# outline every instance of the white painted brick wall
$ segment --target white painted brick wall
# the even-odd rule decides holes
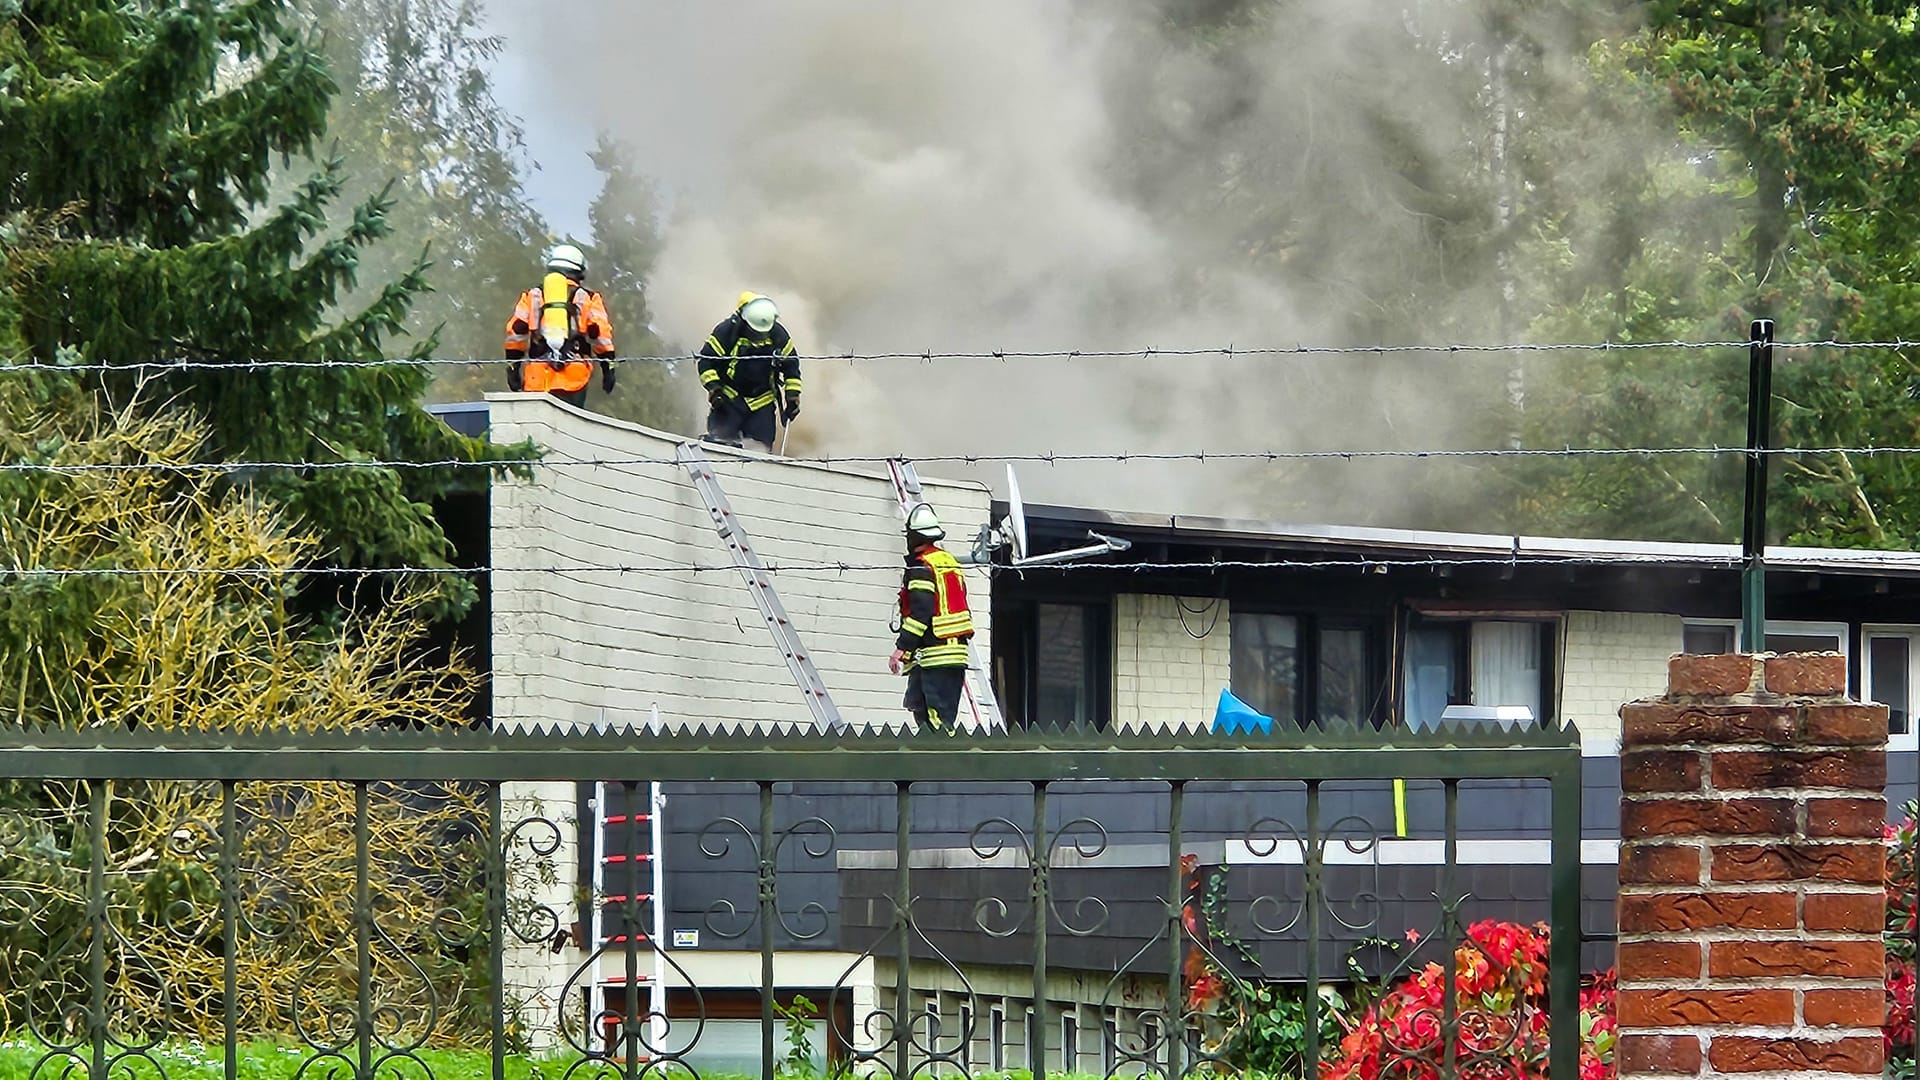
[[[812,723],[810,714],[686,472],[675,463],[533,468],[532,480],[502,479],[492,489],[492,526],[493,600],[494,714],[501,724],[645,723],[653,705],[668,724],[712,721]],[[704,451],[765,563],[841,564],[882,569],[775,574],[777,589],[844,717],[854,724],[901,723],[904,682],[886,671],[904,549],[898,508],[887,473],[791,462],[709,446]],[[568,407],[546,395],[488,395],[490,438],[503,444],[530,438],[556,459],[672,458],[677,438]],[[948,532],[948,550],[964,550],[989,515],[990,494],[984,487],[922,480]],[[530,573],[513,570],[557,563],[723,568],[714,572]],[[987,574],[971,570],[968,582],[980,656],[990,655],[990,589]]]
[[[1230,617],[1227,601],[1216,598],[1177,598],[1166,596],[1128,594],[1117,596],[1114,606],[1114,722],[1121,729],[1147,725],[1176,725],[1205,729],[1211,724],[1221,690],[1228,687],[1231,678]],[[1184,625],[1178,605],[1185,604]]]
[[[1676,615],[1575,611],[1567,613],[1562,669],[1561,714],[1582,731],[1584,751],[1590,755],[1617,753],[1620,732],[1619,707],[1630,700],[1665,693],[1668,658],[1682,647],[1682,619]]]

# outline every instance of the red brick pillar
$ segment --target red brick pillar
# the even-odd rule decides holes
[[[1623,707],[1617,1068],[1620,1077],[1772,1073],[1775,1077],[1881,1073],[1885,954],[1883,942],[1886,707],[1861,705],[1845,698],[1846,664],[1840,654],[1673,656],[1667,695]]]

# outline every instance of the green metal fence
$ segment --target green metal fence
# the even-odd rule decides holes
[[[758,813],[675,825],[699,833],[707,857],[745,849],[752,859],[752,896],[726,934],[760,953],[760,1075],[776,1074],[775,955],[806,940],[783,899],[780,854],[820,860],[832,851],[836,823],[819,814],[781,825],[775,785],[802,781],[857,785],[893,806],[892,882],[878,928],[860,954],[892,963],[895,986],[864,1015],[828,1010],[840,1066],[899,1079],[987,1071],[975,1052],[989,1010],[963,1002],[956,1026],[913,1008],[912,962],[940,961],[966,977],[952,928],[931,937],[919,910],[916,811],[930,785],[989,783],[1016,790],[1031,815],[983,815],[965,844],[981,862],[1018,868],[1025,887],[976,898],[971,927],[981,943],[1016,935],[1037,1006],[1049,998],[1050,951],[1110,929],[1105,898],[1059,894],[1064,867],[1097,866],[1107,843],[1102,822],[1050,813],[1050,796],[1088,782],[1152,782],[1166,820],[1150,930],[1112,977],[1163,985],[1165,995],[1112,1035],[1099,1072],[1114,1076],[1240,1071],[1247,1064],[1207,1037],[1192,994],[1195,962],[1247,988],[1281,975],[1300,984],[1304,1023],[1301,1072],[1314,1077],[1335,1050],[1322,1040],[1323,943],[1335,923],[1354,926],[1326,885],[1329,846],[1356,842],[1323,814],[1323,788],[1354,780],[1423,782],[1443,792],[1443,852],[1434,897],[1441,918],[1390,976],[1479,947],[1466,937],[1456,873],[1460,784],[1514,778],[1543,781],[1552,805],[1550,979],[1540,1075],[1575,1076],[1579,1049],[1580,760],[1577,733],[1459,730],[1442,733],[1292,733],[1271,739],[1193,733],[1016,732],[975,739],[815,732],[230,734],[211,732],[0,732],[0,916],[8,1028],[38,1049],[37,1076],[168,1076],[163,1045],[194,1034],[219,1047],[228,1080],[240,1077],[240,1044],[257,1034],[287,1035],[311,1075],[433,1077],[424,1048],[459,1041],[490,1051],[496,1079],[526,1040],[509,994],[509,960],[533,947],[564,951],[570,915],[555,903],[520,898],[526,883],[568,857],[568,822],[516,800],[517,784],[606,780],[634,806],[647,782],[750,785]],[[654,903],[630,869],[626,887],[604,905],[625,934],[592,943],[556,998],[565,1015],[597,964],[625,977],[630,989],[661,956],[692,1006],[652,1016],[636,991],[588,1004],[557,1033],[565,1072],[610,1080],[698,1070],[705,1001],[668,945],[642,932]],[[1242,915],[1249,936],[1290,932],[1306,940],[1304,971],[1277,973],[1247,967],[1195,925],[1191,841],[1183,821],[1191,788],[1260,782],[1298,785],[1298,818],[1248,806],[1246,846],[1296,844],[1301,895],[1252,897]],[[1379,1047],[1383,1077],[1469,1076],[1476,1060],[1524,1056],[1538,1035],[1523,1017],[1493,1015],[1446,980],[1443,1000],[1415,1024],[1440,1038]],[[1049,1070],[1045,1023],[1025,1031],[1025,1058],[1037,1079]],[[1261,917],[1292,904],[1291,920]]]

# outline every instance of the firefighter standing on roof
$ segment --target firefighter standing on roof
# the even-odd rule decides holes
[[[888,666],[895,675],[906,669],[908,681],[904,704],[921,728],[955,733],[969,657],[968,644],[974,632],[962,569],[957,560],[937,545],[945,534],[931,505],[923,502],[912,506],[906,520],[906,570],[899,596],[899,633]]]
[[[610,394],[615,387],[613,328],[601,295],[582,286],[586,267],[585,255],[576,245],[559,244],[547,252],[545,276],[540,286],[523,292],[507,325],[504,347],[509,366],[506,383],[511,391],[548,392],[575,406],[583,405],[592,369],[590,358],[599,360],[603,392]]]
[[[788,329],[778,321],[778,309],[771,299],[748,291],[741,294],[734,313],[716,326],[703,346],[697,371],[710,403],[707,440],[738,447],[745,437],[772,449],[775,439],[775,413],[789,426],[798,415],[801,378],[799,361]]]

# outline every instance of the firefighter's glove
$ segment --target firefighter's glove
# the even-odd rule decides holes
[[[517,362],[509,364],[506,375],[506,379],[509,390],[513,392],[521,392],[523,388],[521,365]]]
[[[800,412],[799,394],[789,394],[786,399],[783,415],[784,422],[790,423],[796,419]]]
[[[612,394],[616,384],[616,376],[612,363],[602,360],[601,365],[602,378],[601,383],[604,394]]]
[[[726,398],[722,387],[716,385],[708,391],[708,399],[711,408],[717,410],[723,408],[726,402]]]

